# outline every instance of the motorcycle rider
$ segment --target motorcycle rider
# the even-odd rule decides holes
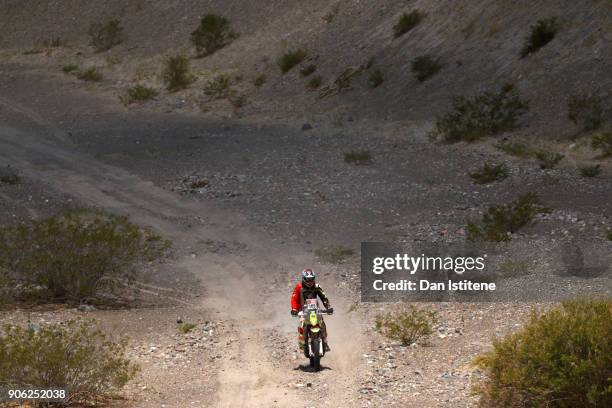
[[[291,301],[291,314],[295,316],[301,309],[307,299],[316,299],[318,296],[328,313],[333,313],[333,309],[330,305],[329,299],[326,296],[322,288],[315,282],[316,276],[313,270],[308,267],[301,272],[302,281],[297,283],[294,289]],[[325,323],[322,318],[320,323],[321,331],[321,339],[322,339],[325,352],[331,351],[327,342],[327,332]],[[303,322],[298,328],[300,348],[304,349],[304,333]]]

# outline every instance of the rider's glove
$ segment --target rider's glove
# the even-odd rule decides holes
[[[333,314],[334,309],[332,308],[334,307],[330,307],[328,306],[326,310],[327,313],[329,314]]]
[[[298,311],[296,310],[291,310],[291,314],[292,316],[296,316],[298,315]]]

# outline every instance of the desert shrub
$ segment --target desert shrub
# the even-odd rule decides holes
[[[184,334],[188,333],[198,326],[194,325],[196,324],[188,323],[180,323],[177,327],[178,332]]]
[[[220,74],[215,77],[207,82],[204,87],[204,93],[214,99],[220,99],[228,97],[230,93],[230,87],[231,79],[230,75],[224,74]]]
[[[312,74],[316,71],[317,67],[315,66],[317,65],[311,64],[300,70],[300,72],[301,76],[306,77]]]
[[[541,202],[536,193],[528,193],[520,196],[510,204],[490,207],[482,217],[481,223],[468,222],[466,230],[467,232],[467,239],[471,241],[489,241],[502,242],[511,240],[511,235],[522,228],[534,223],[534,219],[536,215],[551,212]]]
[[[530,35],[526,38],[524,47],[521,51],[521,57],[525,57],[530,54],[536,52],[544,46],[554,39],[559,30],[559,21],[554,17],[538,20],[536,24],[530,27]]]
[[[260,87],[266,82],[267,78],[265,74],[259,74],[255,79],[253,83],[255,87]]]
[[[593,130],[598,128],[601,126],[603,119],[603,111],[604,111],[602,98],[596,95],[573,95],[568,102],[568,116],[573,122],[582,126],[584,130]]]
[[[358,151],[354,151],[348,152],[344,154],[344,161],[347,163],[357,164],[357,165],[370,163],[372,156],[368,150],[360,150]]]
[[[334,264],[341,263],[347,258],[353,255],[354,251],[349,248],[345,248],[341,246],[329,246],[327,247],[319,248],[314,251],[314,253],[322,262]]]
[[[375,88],[379,86],[384,82],[384,78],[381,70],[377,69],[370,73],[368,80],[369,85],[373,88]]]
[[[4,269],[0,268],[0,308],[1,308],[10,301],[11,298],[10,283],[7,272]]]
[[[191,40],[196,49],[198,56],[207,56],[222,48],[237,36],[231,29],[228,19],[219,15],[211,14],[205,14],[202,18],[198,27],[191,34]]]
[[[302,49],[297,49],[299,50],[288,51],[281,56],[278,60],[277,63],[282,73],[284,74],[291,70],[294,67],[302,62],[307,56],[307,52]]]
[[[193,189],[199,189],[207,187],[209,184],[209,180],[207,179],[196,179],[190,183],[190,188]]]
[[[0,334],[0,386],[8,388],[68,388],[69,404],[87,407],[92,401],[111,396],[121,389],[138,372],[138,367],[130,362],[125,356],[127,341],[124,337],[117,342],[110,339],[90,322],[69,321],[63,324],[44,325],[39,328],[28,328],[6,325]]]
[[[327,24],[331,23],[340,10],[340,8],[339,4],[335,4],[330,11],[325,14],[322,18]]]
[[[110,54],[105,57],[106,65],[109,68],[111,68],[118,64],[120,64],[123,60],[121,56],[114,54],[116,55],[110,55]]]
[[[483,167],[476,171],[470,174],[470,176],[476,183],[481,184],[485,184],[503,180],[508,177],[509,171],[507,167],[503,164],[496,165],[492,165],[485,163]]]
[[[238,109],[244,107],[248,100],[246,95],[241,93],[233,93],[229,95],[228,99],[234,108]]]
[[[540,168],[545,169],[551,169],[555,167],[565,156],[562,154],[545,150],[540,150],[535,153],[536,158],[540,164]]]
[[[114,19],[104,23],[95,23],[90,26],[89,32],[91,44],[97,52],[106,51],[119,44],[123,41],[123,28],[122,28],[119,20]]]
[[[612,313],[612,305],[610,301],[591,300],[567,301],[545,313],[533,312],[529,321],[521,330],[494,341],[492,350],[478,357],[474,363],[485,371],[486,376],[474,389],[481,398],[480,405],[488,407],[515,407],[556,408],[595,407],[611,406],[612,400]]]
[[[0,268],[8,271],[10,278],[16,283],[12,286],[21,288],[20,296],[36,297],[46,301],[55,301],[78,302],[98,297],[115,289],[118,283],[130,279],[140,263],[154,260],[161,257],[168,247],[168,243],[149,230],[141,228],[131,223],[124,217],[82,210],[69,212],[61,216],[0,227]]]
[[[322,83],[322,77],[318,75],[312,77],[308,83],[308,88],[312,89],[316,89],[320,87]]]
[[[434,75],[439,72],[442,67],[440,63],[438,58],[435,58],[430,55],[424,55],[418,57],[412,62],[411,69],[416,79],[422,82],[426,80]]]
[[[436,119],[433,137],[442,136],[447,142],[472,141],[485,136],[514,128],[519,117],[528,111],[528,101],[523,100],[515,90],[504,89],[498,93],[486,92],[471,98],[461,97],[456,97],[453,102],[453,110]]]
[[[42,42],[43,46],[47,48],[56,48],[61,47],[62,43],[61,38],[59,37],[52,37],[47,40]]]
[[[415,10],[409,13],[403,13],[399,18],[397,23],[393,26],[394,36],[395,38],[399,37],[403,35],[418,25],[425,16],[425,14],[420,12],[419,10]]]
[[[81,70],[76,73],[76,77],[79,79],[90,82],[98,82],[102,80],[103,76],[101,72],[96,67],[92,67],[85,70]]]
[[[523,158],[532,156],[534,153],[532,149],[527,145],[523,143],[519,142],[501,142],[497,144],[496,143],[495,147],[500,150],[507,154],[518,157],[523,157]]]
[[[16,185],[20,182],[20,178],[16,170],[9,166],[5,167],[0,168],[0,184]]]
[[[612,155],[612,131],[608,131],[604,132],[600,132],[592,136],[592,145],[593,149],[602,150],[603,154],[608,155]]]
[[[346,74],[346,70],[345,73],[340,74],[336,79],[335,81],[334,81],[338,89],[338,90],[342,90],[347,89],[351,87],[351,83],[353,76],[349,74]]]
[[[76,64],[67,64],[62,67],[62,71],[67,74],[73,73],[79,70],[79,66]]]
[[[412,305],[409,305],[409,309],[402,312],[382,314],[377,316],[375,322],[377,331],[390,339],[399,341],[404,345],[409,345],[418,341],[424,337],[433,333],[432,327],[437,321],[437,313],[434,311],[419,309]]]
[[[601,165],[597,164],[598,165],[592,165],[584,166],[579,168],[580,175],[584,177],[594,177],[598,176],[601,172]]]
[[[332,22],[335,16],[335,14],[331,12],[328,12],[322,17],[323,21],[324,21],[329,24],[330,23]]]
[[[195,80],[194,76],[190,73],[190,64],[188,58],[182,55],[175,55],[177,56],[172,56],[166,59],[163,71],[162,72],[162,79],[168,91],[173,92],[186,88]]]
[[[153,98],[159,94],[159,93],[156,89],[142,85],[135,85],[135,86],[128,88],[126,94],[120,97],[121,101],[126,105],[136,102],[146,101]]]

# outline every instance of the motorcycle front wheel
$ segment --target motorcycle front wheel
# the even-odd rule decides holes
[[[313,354],[314,354],[310,359],[310,365],[314,370],[316,372],[320,371],[321,369],[320,361],[321,357],[321,352],[320,354],[321,346],[321,339],[319,338],[313,338],[312,341]]]

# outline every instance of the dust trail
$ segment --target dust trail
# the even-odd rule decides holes
[[[247,250],[222,255],[207,253],[197,257],[185,256],[177,261],[177,267],[185,268],[201,281],[206,295],[197,306],[211,311],[234,327],[236,338],[228,343],[219,378],[215,406],[227,407],[244,406],[254,407],[287,406],[302,406],[304,396],[286,386],[297,376],[294,368],[299,362],[278,362],[268,346],[270,330],[281,328],[282,334],[295,341],[297,321],[289,316],[289,303],[292,285],[297,281],[299,272],[305,266],[314,264],[312,257],[300,248],[278,244],[265,234],[254,230],[241,214],[232,214],[207,202],[187,201],[123,169],[108,165],[75,151],[69,146],[3,126],[0,153],[8,162],[17,164],[26,175],[47,180],[60,191],[76,197],[83,202],[104,209],[128,215],[137,222],[151,226],[173,241],[178,248],[193,247],[208,239],[230,242],[236,241],[246,244]],[[324,360],[333,370],[311,374],[329,385],[328,393],[331,401],[343,402],[353,388],[351,379],[359,366],[359,327],[346,312],[350,303],[329,289],[335,285],[333,277],[320,274],[320,280],[330,292],[337,314],[327,319],[333,351]],[[185,218],[199,219],[204,214],[216,222],[190,229],[172,220]],[[159,293],[160,288],[142,288]]]

